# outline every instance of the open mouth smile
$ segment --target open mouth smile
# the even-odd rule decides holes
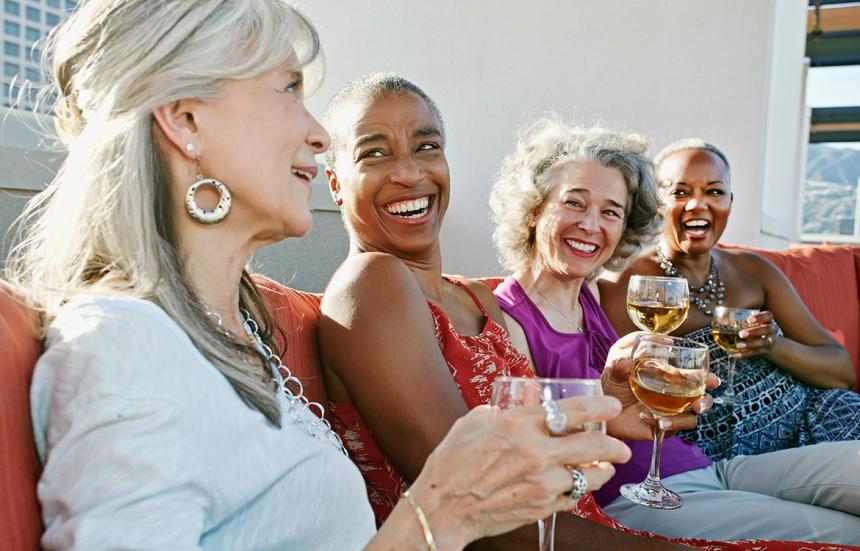
[[[682,227],[687,234],[692,237],[702,237],[707,234],[710,229],[711,225],[709,221],[701,219],[693,219],[682,223]]]
[[[382,206],[385,211],[395,217],[413,220],[425,217],[430,211],[433,201],[433,197],[429,195],[406,200],[392,202]]]
[[[564,240],[565,242],[573,251],[581,256],[591,256],[595,254],[599,248],[599,247],[595,244],[568,238]]]

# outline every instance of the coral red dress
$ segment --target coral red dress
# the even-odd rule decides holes
[[[534,376],[526,358],[513,346],[506,331],[486,314],[486,310],[471,290],[457,280],[449,280],[467,292],[484,315],[485,323],[481,334],[473,336],[462,335],[457,332],[447,316],[438,306],[428,301],[435,328],[435,336],[454,380],[469,408],[489,403],[494,379],[500,376]],[[388,517],[408,483],[401,473],[392,465],[373,437],[369,428],[351,401],[330,404],[333,427],[341,437],[352,458],[364,476],[370,502],[379,526]],[[858,548],[826,544],[753,541],[719,542],[695,539],[676,538],[669,541],[711,551],[834,551]],[[664,540],[669,539],[650,533],[628,529],[604,513],[589,493],[577,502],[570,512],[584,518],[621,531]]]

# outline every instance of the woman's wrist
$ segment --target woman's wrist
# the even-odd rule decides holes
[[[468,524],[468,516],[462,508],[457,506],[444,494],[443,485],[425,481],[420,477],[409,489],[412,499],[423,514],[427,527],[432,535],[437,551],[448,551],[461,550],[469,543],[478,537],[478,534],[472,534]],[[401,501],[410,509],[419,527],[419,532],[422,543],[426,540],[425,531],[417,511],[408,503],[408,499],[404,497]],[[425,542],[423,549],[430,549]]]

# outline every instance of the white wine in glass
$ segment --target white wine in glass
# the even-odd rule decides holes
[[[737,345],[742,339],[738,336],[741,330],[750,326],[747,320],[751,316],[757,314],[760,310],[752,309],[733,308],[724,306],[717,306],[714,310],[711,327],[711,333],[714,340],[726,353],[728,357],[727,380],[724,392],[714,399],[714,403],[730,406],[736,406],[741,402],[735,393],[733,383],[736,361],[735,355],[738,351]]]
[[[634,367],[629,375],[631,387],[637,399],[649,409],[655,418],[676,415],[685,411],[705,393],[709,357],[707,346],[678,337],[651,335],[638,336],[633,352]],[[681,507],[683,499],[678,494],[665,488],[660,481],[660,457],[664,433],[659,424],[655,427],[651,462],[648,475],[644,481],[638,484],[626,484],[621,487],[621,494],[635,503],[658,509],[675,509]]]
[[[686,279],[682,278],[633,275],[628,282],[627,301],[627,310],[631,320],[639,329],[653,333],[668,334],[682,325],[687,316],[689,308],[689,291]]]
[[[558,378],[554,379],[519,377],[499,377],[494,380],[491,404],[502,409],[509,409],[515,407],[533,405],[541,405],[544,400],[558,400],[578,396],[598,396],[603,394],[601,383],[599,379]],[[551,517],[538,521],[540,551],[554,551],[555,513]],[[592,423],[581,426],[568,427],[567,433],[573,433],[591,430],[606,432],[606,422]]]

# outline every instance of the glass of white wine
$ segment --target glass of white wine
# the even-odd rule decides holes
[[[685,411],[705,393],[709,362],[708,346],[684,338],[659,335],[641,335],[637,340],[632,353],[634,364],[629,377],[632,390],[637,399],[648,408],[658,421],[660,417],[677,415]],[[675,509],[681,507],[683,498],[662,485],[659,473],[661,452],[664,432],[657,424],[655,429],[650,467],[646,480],[638,484],[626,484],[621,487],[621,494],[635,503],[658,509]]]
[[[671,277],[634,275],[630,277],[627,292],[627,308],[628,314],[633,322],[639,329],[653,333],[668,334],[682,325],[686,318],[689,308],[689,290],[687,280],[683,278]]]
[[[494,380],[491,404],[502,409],[509,409],[515,407],[533,405],[540,405],[546,400],[558,400],[578,396],[598,396],[603,394],[601,383],[600,379],[557,378],[499,377]],[[540,551],[554,551],[555,513],[551,517],[538,521]],[[590,430],[597,430],[606,433],[606,422],[591,423],[576,427],[569,427],[567,432],[572,433]]]
[[[728,358],[727,381],[724,392],[714,399],[714,403],[730,406],[740,405],[740,400],[734,392],[733,381],[736,364],[737,344],[741,340],[738,334],[742,329],[749,327],[748,318],[758,313],[758,309],[748,309],[717,306],[714,310],[711,326],[711,333],[714,340],[725,352]]]

